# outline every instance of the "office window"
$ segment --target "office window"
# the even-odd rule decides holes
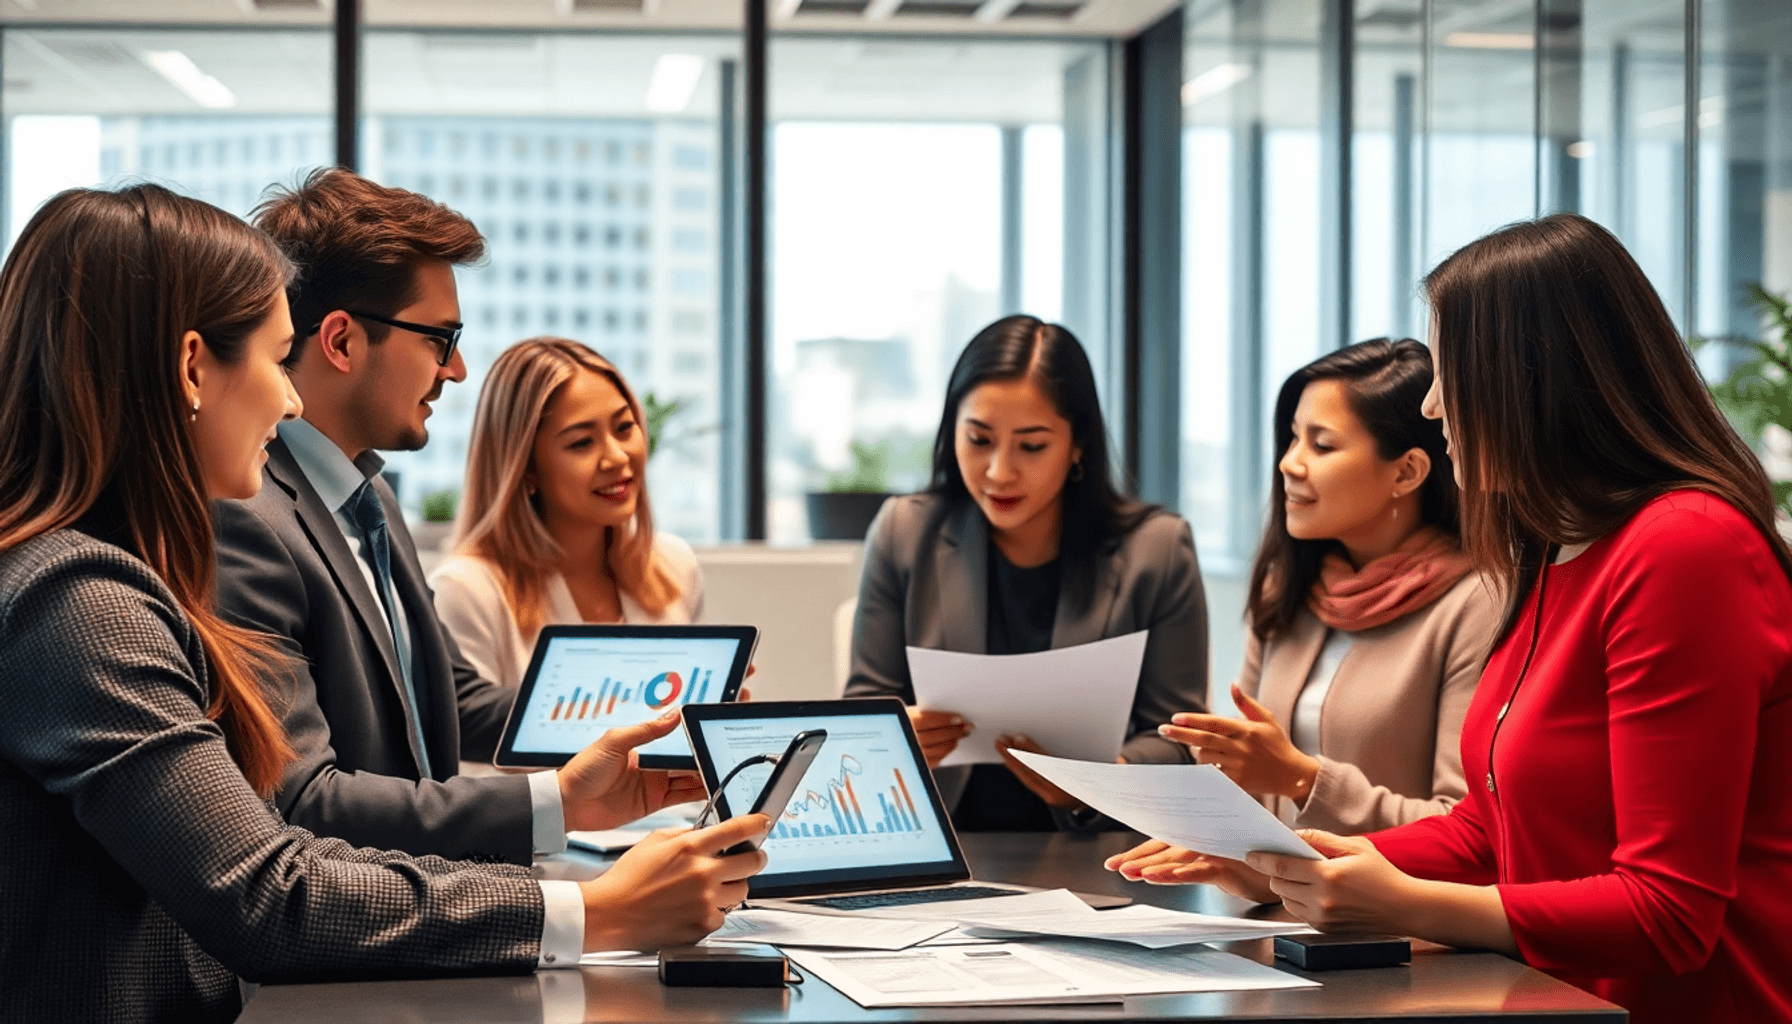
[[[1436,0],[1424,5],[1357,5],[1353,48],[1344,60],[1324,53],[1326,18],[1340,6],[1313,0],[1287,0],[1276,5],[1185,5],[1181,510],[1195,527],[1214,621],[1239,621],[1244,571],[1255,551],[1274,457],[1268,438],[1271,403],[1285,375],[1327,345],[1382,335],[1425,337],[1429,322],[1418,281],[1454,249],[1507,223],[1558,210],[1578,211],[1606,225],[1626,243],[1687,335],[1757,337],[1760,320],[1745,298],[1747,283],[1792,291],[1792,67],[1792,6],[1772,0]],[[1342,151],[1350,161],[1348,262],[1320,257],[1330,185],[1318,170]],[[1322,118],[1334,67],[1348,67],[1354,88],[1353,133],[1340,140]],[[1317,314],[1328,289],[1349,302],[1345,336],[1330,339]],[[1228,678],[1243,651],[1235,635],[1215,631],[1214,677]],[[1772,433],[1762,441],[1773,472],[1792,477],[1792,438]],[[1738,349],[1714,344],[1699,352],[1707,376],[1726,374]],[[1701,35],[1686,38],[1688,4],[1697,2]]]
[[[493,267],[467,269],[458,274],[462,304],[491,303],[514,309],[509,335],[469,332],[463,342],[470,378],[457,388],[475,396],[488,367],[501,351],[531,331],[567,332],[605,352],[626,323],[645,351],[663,346],[674,334],[652,310],[675,296],[642,289],[639,309],[605,311],[600,319],[577,305],[593,274],[580,253],[598,239],[615,261],[607,275],[627,274],[645,284],[672,254],[669,246],[655,247],[653,189],[658,182],[698,193],[703,200],[678,211],[679,223],[714,238],[718,167],[677,159],[684,150],[710,151],[718,143],[719,59],[732,59],[737,40],[726,36],[522,32],[486,33],[370,27],[365,38],[364,152],[378,155],[364,170],[383,182],[442,168],[415,166],[416,156],[386,156],[378,136],[453,133],[498,140],[491,151],[463,157],[453,171],[502,179],[509,232],[491,232],[485,208],[464,211],[487,231]],[[686,402],[650,466],[656,522],[693,542],[715,539],[720,532],[720,359],[705,359],[699,368],[669,358],[629,367],[631,388]],[[703,71],[681,110],[648,110],[647,86],[659,56],[671,53],[701,56]],[[461,487],[462,465],[417,461],[396,453],[410,502],[428,491]],[[443,408],[430,424],[434,440],[463,438],[471,426],[472,402],[463,416]],[[717,252],[713,248],[678,253],[679,265],[714,280]],[[720,346],[720,331],[713,328],[694,338],[679,334],[681,347]],[[681,308],[697,301],[709,313],[713,295],[677,295]],[[568,224],[565,204],[579,205],[581,219]],[[590,162],[600,155],[607,167],[598,178]],[[605,205],[590,202],[601,187]]]
[[[321,154],[331,136],[330,37],[320,30],[242,31],[194,29],[35,28],[15,26],[4,31],[5,84],[0,99],[6,133],[3,170],[7,193],[0,242],[7,247],[45,199],[67,188],[116,185],[145,176],[241,216],[249,212],[267,185],[288,182],[305,169],[274,148],[255,145],[256,140],[278,135],[315,137]]]
[[[828,477],[851,470],[853,442],[887,446],[893,456],[889,487],[902,492],[923,486],[948,373],[972,334],[1002,314],[1025,311],[1067,323],[1084,343],[1104,382],[1108,379],[1107,58],[1102,44],[987,40],[809,39],[786,35],[772,39],[771,84],[770,307],[769,536],[788,543],[808,537],[804,492],[826,488]],[[1004,218],[1016,222],[1022,243],[1004,257]]]

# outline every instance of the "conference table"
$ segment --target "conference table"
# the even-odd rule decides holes
[[[818,979],[780,989],[663,987],[653,969],[641,967],[589,967],[517,976],[266,985],[251,999],[239,1020],[244,1024],[403,1022],[407,1024],[504,1024],[791,1022],[797,1024],[884,1024],[888,1022],[1447,1021],[1453,1024],[1514,1019],[1566,1024],[1625,1022],[1626,1011],[1499,954],[1458,951],[1415,941],[1412,963],[1400,967],[1306,973],[1274,958],[1270,939],[1225,943],[1224,949],[1322,983],[1322,988],[1209,993],[1128,998],[1123,1004],[948,1007],[866,1010]],[[1280,907],[1254,907],[1207,886],[1153,886],[1127,882],[1100,867],[1103,859],[1140,841],[1130,833],[1072,834],[967,833],[960,836],[976,878],[1131,897],[1135,900],[1173,909],[1253,917],[1285,917]],[[569,851],[544,865],[553,877],[586,878],[601,872],[604,858]]]

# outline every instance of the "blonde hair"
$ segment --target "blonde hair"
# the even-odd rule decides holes
[[[563,555],[525,489],[525,476],[531,465],[535,441],[550,402],[563,386],[582,372],[597,373],[612,382],[634,412],[639,429],[648,430],[641,406],[615,366],[587,346],[565,338],[539,337],[518,342],[498,357],[482,387],[475,414],[462,503],[457,519],[455,553],[480,558],[492,565],[524,641],[531,641],[546,620],[548,578],[559,569]],[[606,528],[605,558],[618,587],[651,613],[660,613],[682,595],[682,588],[655,555],[652,517],[645,482],[641,481],[632,527],[617,538],[615,528]]]

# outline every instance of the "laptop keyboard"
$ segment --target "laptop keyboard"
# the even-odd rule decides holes
[[[940,902],[956,901],[994,897],[1023,895],[1015,890],[985,886],[955,886],[940,888],[840,896],[794,899],[789,902],[820,906],[838,910],[851,911]]]

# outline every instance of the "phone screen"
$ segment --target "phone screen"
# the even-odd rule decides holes
[[[749,813],[764,813],[775,821],[781,816],[825,741],[828,733],[824,730],[807,730],[796,735],[770,773],[752,804]],[[758,848],[763,838],[743,842],[723,852],[732,854]]]

